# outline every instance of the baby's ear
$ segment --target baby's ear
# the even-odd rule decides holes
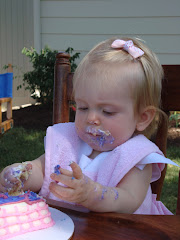
[[[138,120],[136,126],[136,130],[140,131],[139,132],[143,131],[147,128],[154,118],[155,117],[156,109],[154,107],[150,106],[147,107],[142,109],[140,115],[139,113]]]

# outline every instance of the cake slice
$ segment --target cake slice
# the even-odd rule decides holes
[[[35,193],[30,191],[28,191],[23,194],[18,196],[11,196],[7,193],[0,194],[0,239],[4,240],[21,234],[47,228],[53,226],[54,222],[49,211],[48,205],[46,204],[45,200]]]

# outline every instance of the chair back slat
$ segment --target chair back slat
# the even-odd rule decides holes
[[[56,60],[55,64],[54,75],[55,79],[54,80],[54,88],[53,107],[53,124],[59,123],[62,122],[68,122],[69,120],[69,103],[67,97],[67,88],[68,90],[67,82],[68,76],[70,72],[71,66],[70,68],[70,63],[69,61],[70,55],[66,53],[58,53],[56,56]]]
[[[167,112],[170,111],[180,111],[180,65],[163,65],[164,73],[165,78],[162,85],[162,107],[163,111]]]

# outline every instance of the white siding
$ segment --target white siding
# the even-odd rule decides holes
[[[2,67],[10,62],[21,70],[14,69],[14,76],[16,76],[13,85],[13,106],[18,105],[26,104],[33,101],[28,91],[22,89],[17,92],[17,86],[22,83],[22,77],[17,77],[30,70],[31,66],[28,58],[21,53],[23,47],[35,47],[38,51],[46,45],[52,48],[60,51],[64,51],[69,47],[73,47],[75,51],[81,53],[81,58],[96,44],[100,41],[115,36],[122,36],[126,35],[139,37],[145,40],[148,46],[157,53],[162,64],[180,64],[180,0],[113,0],[59,0],[55,1],[49,0],[0,0],[0,74],[2,71]]]
[[[17,86],[22,83],[22,77],[23,72],[30,70],[31,66],[30,66],[28,58],[21,53],[23,47],[29,47],[33,46],[33,40],[34,36],[33,29],[33,4],[32,0],[0,0],[0,73],[2,73],[2,67],[10,63],[15,66],[13,69],[14,74],[13,87],[13,106],[20,105],[32,102],[32,98],[30,98],[29,92],[22,89],[17,91]]]
[[[179,45],[180,41],[180,0],[127,0],[110,0],[112,1],[104,0],[95,1],[91,0],[71,1],[66,0],[62,1],[53,1],[41,0],[41,46],[43,47],[47,45],[54,49],[63,51],[69,47],[73,47],[75,51],[81,52],[81,58],[96,44],[100,41],[115,36],[124,36],[122,35],[135,36],[144,39],[149,47],[156,52],[162,64],[180,64],[180,49]]]

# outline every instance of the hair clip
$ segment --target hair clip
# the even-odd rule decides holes
[[[126,41],[119,39],[115,40],[111,45],[111,47],[116,49],[117,48],[121,48],[128,52],[132,57],[136,59],[137,58],[143,55],[145,53],[139,48],[134,46],[133,41],[131,40]]]

